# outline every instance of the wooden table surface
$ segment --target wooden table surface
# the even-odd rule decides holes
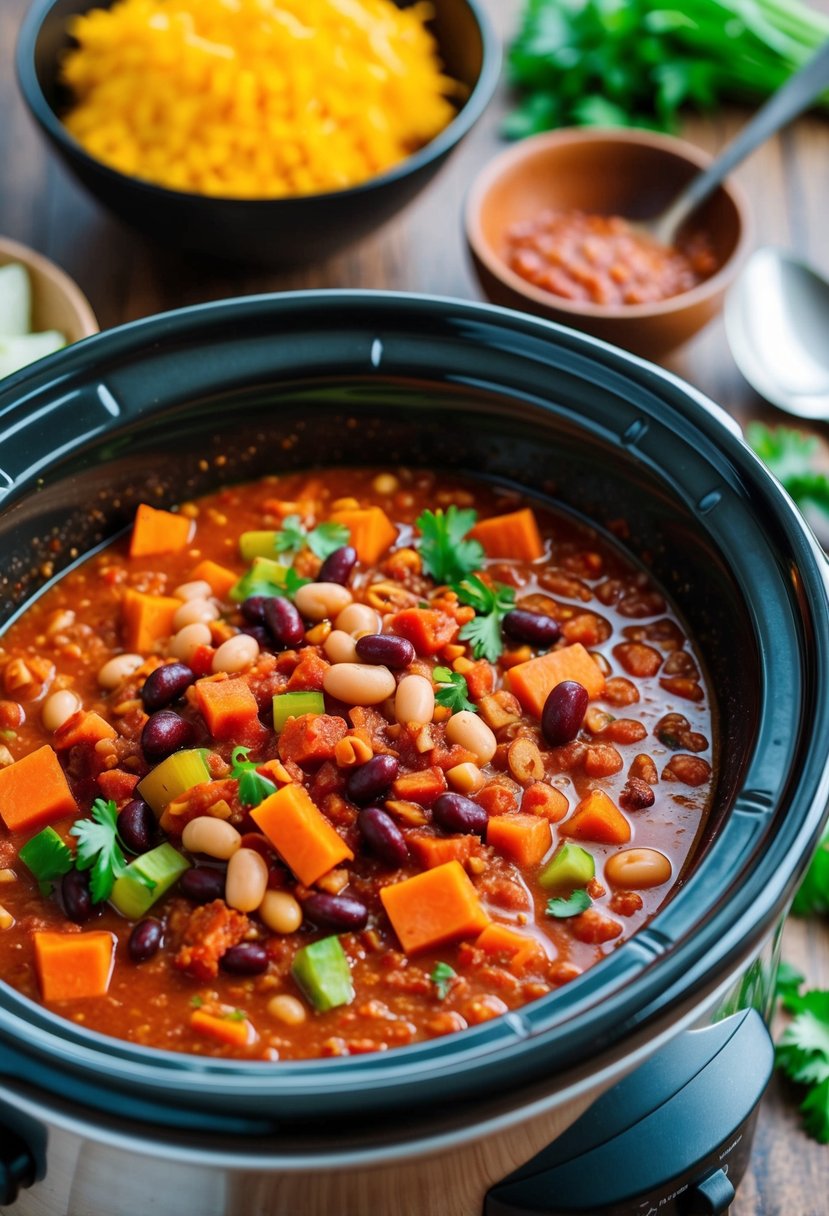
[[[461,205],[470,178],[499,148],[498,125],[508,99],[505,88],[441,174],[407,210],[372,237],[329,261],[289,274],[227,269],[176,256],[137,235],[103,210],[74,183],[48,151],[19,99],[12,69],[13,45],[26,0],[0,0],[0,233],[28,243],[59,263],[82,285],[103,329],[162,310],[214,299],[271,290],[328,287],[391,288],[474,299],[481,298],[462,245]],[[757,152],[736,174],[750,197],[757,245],[785,245],[829,274],[829,121],[808,116]],[[816,1145],[801,1132],[793,1092],[775,1078],[763,1104],[752,1165],[732,1209],[732,1216],[826,1216],[829,1212],[829,1148]],[[730,411],[742,422],[757,417],[773,423],[788,420],[763,403],[745,384],[731,359],[720,319],[667,364]],[[826,925],[792,921],[786,931],[784,955],[806,973],[814,986],[829,987],[829,930]],[[687,121],[685,136],[714,153],[746,118],[746,112],[730,112]],[[521,0],[484,0],[504,37],[514,29]]]

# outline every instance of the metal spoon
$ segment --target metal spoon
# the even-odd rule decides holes
[[[782,409],[804,418],[829,420],[829,282],[794,256],[780,249],[762,247],[752,255],[726,298],[725,319],[728,339],[735,362],[748,382],[768,401]]]
[[[779,89],[769,99],[742,130],[726,147],[707,169],[694,176],[664,212],[645,223],[647,230],[664,245],[674,245],[677,232],[689,216],[721,183],[728,174],[757,147],[796,117],[829,87],[829,40],[815,55]]]

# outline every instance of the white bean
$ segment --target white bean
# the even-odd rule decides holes
[[[227,869],[225,891],[225,903],[241,912],[252,912],[260,906],[267,890],[268,876],[268,866],[261,854],[254,850],[240,847],[230,858]]]
[[[451,716],[446,726],[446,737],[450,742],[465,748],[475,756],[479,764],[485,764],[494,756],[497,745],[496,737],[490,727],[471,711],[463,710]]]
[[[337,615],[335,622],[335,628],[355,636],[359,634],[375,634],[382,631],[382,618],[379,613],[368,605],[360,603],[351,603]]]
[[[435,695],[432,682],[424,676],[417,674],[411,674],[403,677],[397,687],[395,698],[395,719],[402,724],[412,723],[425,724],[433,720],[435,705]]]
[[[395,678],[389,669],[384,666],[354,663],[340,663],[328,668],[323,677],[323,687],[328,694],[348,705],[357,705],[366,706],[378,704],[390,697],[395,691]]]
[[[329,635],[323,644],[323,648],[328,659],[333,663],[354,663],[358,661],[356,650],[356,642],[351,634],[335,628]]]
[[[194,853],[200,853],[221,860],[228,860],[241,846],[241,835],[232,825],[225,821],[209,815],[195,817],[185,825],[182,835],[182,843],[187,850]]]
[[[143,656],[137,654],[125,653],[116,656],[106,662],[98,672],[98,683],[107,690],[112,690],[116,688],[131,676],[144,662]]]
[[[216,606],[207,599],[195,598],[184,601],[173,617],[173,628],[177,631],[189,625],[196,623],[204,623],[218,618],[220,614]]]
[[[664,884],[670,879],[672,872],[671,862],[665,855],[654,849],[640,847],[623,850],[609,857],[605,865],[605,876],[612,885],[627,890],[646,889]]]
[[[188,601],[194,599],[209,599],[212,594],[212,589],[209,583],[204,580],[194,580],[180,585],[173,590],[172,595],[184,601]]]
[[[268,1014],[286,1025],[298,1025],[304,1022],[307,1017],[306,1009],[299,999],[288,994],[277,994],[268,1001],[267,1008]]]
[[[68,689],[53,692],[44,700],[41,711],[41,720],[45,729],[52,732],[56,731],[75,713],[81,708],[81,700],[77,694]]]
[[[185,662],[189,662],[196,650],[202,645],[211,645],[211,633],[209,628],[206,624],[198,622],[183,627],[175,634],[170,643],[169,651],[172,656]]]
[[[249,667],[256,662],[260,652],[259,644],[254,637],[241,633],[228,639],[219,646],[215,653],[212,663],[212,669],[213,673],[222,672],[233,673],[241,671]]]
[[[271,931],[279,934],[286,935],[296,931],[301,925],[303,918],[302,907],[293,895],[286,891],[268,890],[258,910],[258,916]]]
[[[294,599],[295,604],[301,615],[308,620],[316,621],[335,618],[352,600],[352,595],[349,589],[337,583],[325,582],[313,582],[304,585],[297,590]]]

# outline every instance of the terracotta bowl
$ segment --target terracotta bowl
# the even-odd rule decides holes
[[[510,269],[505,259],[505,233],[516,222],[532,219],[545,210],[580,210],[591,214],[614,215],[641,221],[660,213],[692,175],[711,161],[704,152],[676,138],[634,129],[562,129],[529,138],[502,151],[476,178],[467,199],[465,219],[467,242],[481,286],[490,301],[570,326],[652,359],[657,358],[686,341],[718,312],[748,244],[748,208],[741,190],[731,181],[719,188],[688,222],[687,233],[706,233],[718,267],[708,279],[682,294],[656,303],[610,306],[569,301],[528,282]]]
[[[68,344],[99,332],[99,325],[88,301],[73,280],[54,263],[25,245],[6,238],[0,238],[0,266],[10,263],[19,263],[25,266],[29,274],[32,290],[32,325],[34,332],[55,329],[65,334]]]

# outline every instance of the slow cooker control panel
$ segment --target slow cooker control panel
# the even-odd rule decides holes
[[[599,1099],[566,1133],[517,1171],[491,1189],[485,1200],[484,1216],[717,1216],[727,1213],[749,1159],[758,1106],[773,1069],[773,1046],[760,1015],[749,1009],[704,1029],[684,1033]]]

